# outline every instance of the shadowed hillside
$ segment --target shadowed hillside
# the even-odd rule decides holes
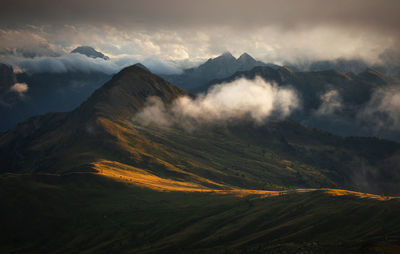
[[[245,120],[227,124],[219,123],[202,124],[193,130],[188,130],[179,126],[143,125],[134,118],[150,96],[159,97],[167,105],[180,96],[187,95],[185,91],[175,86],[137,65],[124,69],[98,90],[85,102],[75,110],[69,113],[50,114],[32,119],[3,135],[0,140],[2,152],[0,158],[3,172],[47,172],[52,173],[94,171],[94,165],[100,161],[114,161],[119,165],[131,166],[158,177],[197,184],[205,188],[241,188],[260,189],[317,188],[326,187],[343,188],[372,193],[393,195],[400,193],[397,182],[399,178],[398,169],[392,167],[397,161],[400,146],[396,143],[372,138],[343,138],[304,127],[291,121],[281,120],[270,120],[266,124],[259,126]]]
[[[400,194],[398,172],[399,144],[374,138],[344,138],[308,128],[288,120],[271,119],[262,126],[245,120],[235,122],[202,124],[189,130],[178,125],[144,125],[134,117],[147,103],[149,97],[157,96],[168,108],[179,96],[192,96],[140,66],[130,66],[115,75],[78,108],[68,113],[53,113],[35,117],[0,136],[0,201],[3,205],[1,212],[1,251],[21,253],[65,252],[108,253],[184,253],[196,251],[200,253],[296,253],[300,251],[312,253],[379,253],[380,248],[398,249],[400,245],[398,215],[400,207],[398,198],[389,196]]]

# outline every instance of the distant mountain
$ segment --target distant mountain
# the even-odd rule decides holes
[[[12,66],[0,63],[0,108],[1,106],[1,101],[3,104],[7,104],[6,100],[8,100],[7,96],[10,91],[10,89],[14,83],[17,83],[17,80],[15,74],[14,74]]]
[[[20,73],[14,74],[11,66],[0,64],[0,113],[1,117],[0,124],[0,131],[2,131],[15,127],[17,123],[24,121],[30,117],[40,114],[51,112],[59,112],[72,110],[89,97],[93,91],[99,87],[111,77],[111,75],[101,72],[71,71],[60,73],[51,73],[47,72],[30,74],[26,73]],[[10,90],[11,86],[15,83],[24,83],[27,87],[27,91],[22,94],[19,94]]]
[[[292,115],[292,119],[313,128],[325,130],[339,135],[352,136],[377,136],[394,140],[400,140],[400,132],[387,129],[377,130],[373,125],[357,120],[358,113],[370,102],[372,97],[377,90],[386,88],[392,83],[383,74],[375,70],[367,69],[359,74],[342,72],[333,70],[306,72],[296,72],[288,67],[283,67],[276,69],[264,66],[256,67],[249,71],[238,72],[231,76],[224,79],[214,80],[203,86],[198,88],[194,92],[206,92],[210,87],[216,84],[229,82],[242,77],[249,79],[253,79],[258,76],[267,81],[275,83],[281,86],[286,86],[295,89],[302,102],[302,109]],[[332,91],[335,96],[337,111],[333,110],[327,114],[318,114],[318,110],[323,106],[324,100],[324,95]]]
[[[5,253],[51,253],[55,252],[92,253],[193,253],[296,253],[300,251],[310,253],[352,253],[394,247],[399,240],[400,225],[399,220],[400,202],[397,198],[354,192],[350,190],[390,195],[400,194],[399,173],[400,144],[374,138],[345,138],[308,128],[289,120],[272,120],[261,126],[244,121],[228,125],[215,123],[202,126],[194,130],[186,130],[178,126],[142,125],[134,116],[149,104],[148,99],[155,96],[165,103],[166,109],[179,97],[189,95],[186,91],[139,66],[129,66],[115,75],[75,110],[63,113],[52,113],[35,117],[0,135],[0,225],[0,249]],[[347,76],[329,72],[320,74],[316,79],[326,75],[332,80],[347,80]],[[281,68],[275,74],[284,80],[295,74],[286,68]],[[260,67],[260,71],[273,73],[273,69]],[[371,230],[371,225],[380,225],[383,229]]]
[[[161,75],[166,79],[172,83],[178,86],[190,91],[198,87],[207,83],[212,80],[217,79],[228,77],[238,71],[242,71],[249,70],[257,66],[268,66],[272,68],[277,68],[278,66],[271,64],[267,64],[256,60],[246,53],[243,53],[237,60],[230,52],[225,52],[225,53],[215,58],[210,58],[204,63],[197,67],[184,70],[182,74],[168,75]]]
[[[77,53],[85,55],[92,58],[101,58],[105,60],[109,60],[109,57],[89,46],[80,46],[71,51],[71,53]]]
[[[371,66],[364,61],[360,59],[346,59],[341,58],[333,60],[325,60],[311,61],[307,60],[294,62],[285,62],[284,64],[288,66],[292,69],[296,71],[302,72],[321,71],[334,70],[344,72],[349,72],[358,73],[362,72],[371,67]]]

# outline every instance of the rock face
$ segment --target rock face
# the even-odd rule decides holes
[[[85,55],[92,58],[101,58],[105,60],[109,60],[109,57],[89,46],[81,46],[76,48],[70,53],[77,53]]]

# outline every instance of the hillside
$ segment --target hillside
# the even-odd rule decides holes
[[[24,175],[2,174],[0,178],[0,201],[2,205],[0,212],[0,252],[5,253],[177,253],[312,253],[320,254],[357,253],[397,253],[400,247],[400,230],[399,226],[400,200],[383,201],[372,199],[362,199],[352,196],[333,196],[320,191],[309,193],[295,193],[273,197],[261,198],[254,196],[239,197],[232,195],[218,195],[210,193],[164,192],[140,188],[130,182],[113,180],[109,178],[91,174],[45,175]]]
[[[115,162],[110,170],[117,171],[127,167],[132,171],[139,171],[159,177],[201,186],[201,188],[239,188],[262,189],[311,188],[330,187],[351,189],[370,193],[394,195],[400,193],[398,183],[398,168],[391,168],[398,162],[399,144],[373,138],[343,138],[308,128],[287,120],[272,120],[259,127],[245,120],[226,125],[217,123],[205,124],[192,131],[176,126],[143,125],[133,117],[144,106],[148,97],[153,96],[159,97],[168,105],[177,98],[188,93],[138,66],[133,66],[124,69],[98,90],[82,105],[70,113],[49,114],[42,117],[36,117],[6,133],[0,139],[2,172],[46,172],[53,173],[89,171],[95,171],[98,164],[107,161]]]
[[[111,253],[185,253],[189,251],[221,253],[296,253],[300,251],[312,253],[378,253],[382,249],[398,250],[400,244],[398,216],[400,206],[399,199],[391,196],[399,194],[398,162],[400,147],[398,143],[372,138],[344,138],[302,126],[292,121],[275,119],[259,126],[245,120],[228,124],[209,124],[190,130],[174,125],[170,126],[142,125],[134,116],[146,105],[148,97],[157,96],[168,106],[178,97],[191,95],[139,66],[130,66],[115,75],[78,108],[68,113],[53,113],[35,117],[0,136],[0,202],[4,205],[0,212],[1,238],[1,250],[5,252],[30,253],[57,252]]]
[[[214,80],[203,86],[190,91],[194,93],[203,93],[216,84],[226,83],[244,77],[251,80],[256,77],[260,77],[269,82],[275,83],[281,87],[293,89],[297,94],[301,101],[301,109],[291,115],[291,119],[310,127],[327,131],[337,135],[348,136],[373,136],[398,141],[400,140],[400,132],[395,124],[396,116],[388,112],[389,108],[382,107],[378,106],[385,103],[381,96],[397,93],[398,87],[395,82],[385,76],[376,70],[368,69],[357,74],[350,72],[347,73],[334,70],[330,70],[310,72],[297,72],[287,67],[283,67],[275,69],[264,66],[260,66],[248,71],[244,71],[238,72],[227,78],[219,79]],[[388,102],[394,105],[395,102]]]

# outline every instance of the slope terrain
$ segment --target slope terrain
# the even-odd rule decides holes
[[[0,224],[2,228],[1,247],[5,252],[30,253],[56,252],[105,253],[115,252],[144,253],[184,253],[197,251],[201,253],[278,253],[282,251],[289,253],[307,252],[314,253],[378,253],[383,249],[398,250],[400,238],[398,223],[399,201],[395,196],[400,193],[399,186],[398,162],[400,147],[398,143],[372,138],[344,138],[302,126],[292,121],[275,119],[259,126],[245,120],[229,124],[213,123],[190,130],[177,126],[144,125],[134,117],[147,103],[149,97],[155,96],[168,106],[178,97],[192,95],[139,66],[130,66],[115,75],[80,106],[71,112],[46,114],[32,118],[0,136],[0,201],[3,205]]]

